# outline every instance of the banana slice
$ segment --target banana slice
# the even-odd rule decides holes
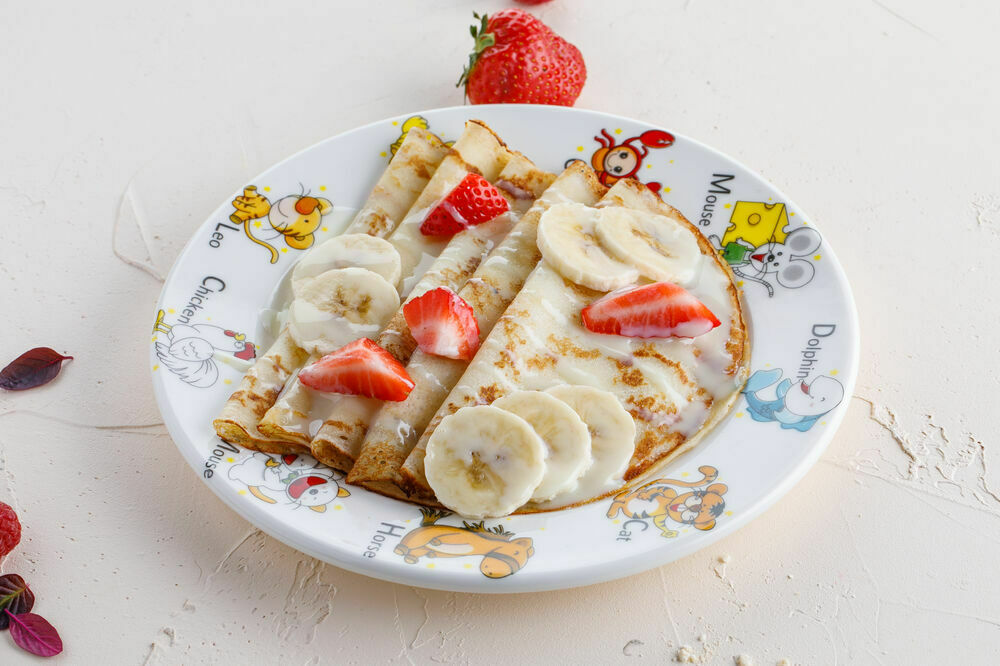
[[[395,287],[379,274],[367,269],[352,267],[330,270],[303,282],[300,292],[288,308],[289,332],[297,344],[311,353],[327,354],[361,337],[374,337],[399,307],[400,299]]]
[[[364,234],[344,234],[330,239],[317,246],[303,257],[294,267],[292,275],[293,292],[297,296],[304,286],[306,280],[317,276],[329,270],[352,267],[364,268],[378,274],[391,284],[396,285],[401,277],[401,261],[399,253],[391,243],[383,239]]]
[[[537,501],[548,500],[563,492],[573,489],[578,480],[591,465],[591,438],[587,426],[577,413],[565,403],[546,393],[525,390],[509,394],[493,402],[493,406],[520,416],[531,425],[546,445],[545,472],[542,480],[530,498]]]
[[[579,203],[565,203],[552,206],[541,216],[537,234],[537,245],[545,260],[563,276],[573,282],[598,291],[611,291],[636,282],[639,276],[637,269],[610,256],[600,245],[595,229],[599,210]]]
[[[443,419],[428,440],[424,464],[427,479],[437,498],[443,505],[461,515],[472,518],[496,517],[508,515],[529,500],[545,473],[545,445],[530,425],[519,416],[492,406],[481,405],[463,408]]]
[[[575,385],[560,385],[549,389],[545,392],[563,402],[574,410],[588,427],[591,437],[591,454],[594,462],[578,482],[578,494],[593,497],[619,484],[634,452],[636,428],[633,418],[612,393],[589,386]]]
[[[665,216],[618,207],[607,207],[599,210],[597,217],[596,234],[602,244],[612,256],[637,268],[642,275],[654,281],[669,281],[683,285],[691,282],[697,274],[702,256],[698,243],[691,231],[682,224]]]

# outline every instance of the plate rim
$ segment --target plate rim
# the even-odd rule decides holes
[[[540,592],[588,586],[627,577],[668,564],[716,543],[764,514],[812,469],[826,450],[843,422],[856,384],[860,357],[860,334],[855,297],[848,278],[834,248],[828,245],[825,250],[832,258],[832,274],[838,294],[843,295],[846,314],[844,342],[848,349],[849,370],[843,376],[844,404],[829,415],[829,422],[802,460],[763,494],[746,505],[735,515],[697,539],[688,538],[669,543],[669,547],[655,548],[581,567],[547,572],[544,578],[512,576],[501,581],[467,576],[463,572],[438,569],[427,571],[421,568],[404,569],[376,558],[364,558],[361,562],[349,560],[346,553],[331,552],[314,546],[313,536],[282,521],[279,516],[223,490],[225,484],[215,483],[200,473],[204,462],[193,441],[184,434],[180,417],[169,406],[164,382],[150,369],[156,404],[173,443],[204,484],[234,512],[253,526],[284,544],[305,554],[351,572],[394,583],[444,591],[499,594]],[[530,112],[541,109],[557,113],[579,113],[651,127],[658,127],[650,122],[616,114],[584,108],[529,104],[487,104],[483,105],[455,105],[396,114],[355,127],[314,142],[269,166],[246,182],[252,182],[326,143],[365,131],[392,120],[417,115],[462,112],[471,120],[479,109],[511,109]],[[803,210],[772,181],[734,157],[687,135],[669,130],[676,136],[754,176],[771,188],[788,207]],[[195,226],[164,279],[156,304],[160,306],[167,288],[194,247],[197,233],[226,208],[228,198]]]

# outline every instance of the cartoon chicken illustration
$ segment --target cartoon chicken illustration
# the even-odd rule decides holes
[[[276,263],[279,257],[278,250],[266,240],[256,237],[251,230],[251,225],[261,226],[258,220],[266,217],[276,235],[271,238],[282,236],[289,248],[301,250],[310,248],[314,242],[314,235],[321,225],[322,217],[333,211],[333,204],[328,199],[310,196],[304,189],[299,195],[286,196],[272,203],[257,191],[256,186],[251,185],[244,188],[243,195],[236,197],[232,203],[235,210],[230,216],[230,221],[243,227],[246,236],[253,242],[269,250],[270,254],[270,263]]]
[[[210,324],[166,324],[164,310],[158,310],[152,333],[164,333],[168,341],[155,340],[155,353],[164,366],[186,383],[199,388],[211,387],[218,380],[219,370],[215,360],[216,354],[230,355],[236,359],[248,362],[256,357],[256,346],[247,340],[244,334]]]
[[[246,486],[248,491],[256,498],[269,504],[278,504],[278,497],[284,497],[287,503],[299,507],[305,507],[317,513],[325,513],[329,504],[339,498],[350,497],[350,492],[340,486],[338,482],[340,475],[333,470],[321,465],[311,457],[292,454],[276,457],[256,452],[228,470],[228,477]]]

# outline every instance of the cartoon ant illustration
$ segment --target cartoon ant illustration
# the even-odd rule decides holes
[[[524,567],[530,557],[534,555],[533,540],[527,537],[515,538],[514,534],[506,531],[499,525],[492,528],[485,527],[485,521],[474,523],[464,522],[462,527],[436,524],[438,520],[449,515],[450,511],[421,508],[422,517],[421,526],[407,533],[395,547],[393,552],[404,557],[405,563],[414,564],[421,558],[446,558],[472,556],[481,556],[480,571],[487,577],[496,579],[512,575]]]
[[[763,285],[770,296],[774,296],[774,288],[767,278],[772,278],[783,287],[791,289],[800,288],[811,281],[815,273],[815,265],[807,258],[821,246],[821,236],[814,228],[804,226],[785,232],[788,220],[784,204],[737,201],[735,205],[729,227],[721,239],[715,234],[707,236],[711,243],[740,278]]]
[[[187,383],[198,388],[204,388],[214,385],[220,375],[215,359],[216,353],[229,354],[242,361],[250,361],[256,357],[256,347],[244,334],[209,324],[166,324],[164,310],[158,310],[152,333],[164,333],[169,342],[155,341],[155,353],[164,366]]]
[[[338,481],[344,478],[340,473],[321,465],[311,457],[291,454],[276,457],[258,452],[254,453],[229,469],[228,477],[246,486],[249,492],[258,499],[269,504],[278,504],[276,497],[284,496],[287,503],[298,507],[305,507],[317,513],[327,512],[327,505],[337,499],[350,496],[350,492],[340,486]]]
[[[725,484],[713,483],[718,478],[718,469],[710,466],[702,466],[697,470],[704,476],[700,481],[689,482],[672,479],[656,479],[636,488],[626,490],[615,496],[606,514],[608,518],[615,518],[620,512],[625,518],[638,520],[651,519],[664,538],[675,538],[679,533],[675,530],[669,529],[667,525],[668,519],[680,524],[692,526],[699,530],[707,531],[715,527],[717,519],[725,509],[724,494],[729,490]],[[674,487],[693,489],[682,494]]]
[[[747,411],[755,421],[780,423],[782,429],[793,429],[802,432],[808,431],[819,419],[839,405],[843,400],[845,392],[842,384],[834,378],[823,375],[818,376],[808,383],[804,380],[793,383],[789,378],[781,379],[783,372],[779,369],[757,370],[748,380],[742,392],[747,400]],[[764,395],[764,390],[773,386],[776,398],[770,399]]]
[[[596,172],[601,183],[609,187],[619,180],[626,178],[638,179],[636,175],[651,148],[665,148],[671,146],[675,140],[674,135],[662,130],[649,130],[635,137],[628,138],[620,144],[616,144],[615,139],[605,129],[601,129],[601,135],[593,138],[602,146],[591,155],[591,164]],[[645,185],[658,194],[663,185],[658,182],[650,182]],[[641,142],[641,146],[632,145],[636,141]]]
[[[250,228],[251,223],[260,226],[259,219],[267,217],[270,225],[277,235],[283,236],[286,244],[293,249],[304,250],[312,246],[314,241],[314,232],[320,227],[321,218],[332,211],[333,205],[328,199],[310,196],[304,189],[301,194],[285,196],[272,204],[266,197],[258,193],[256,186],[245,187],[242,195],[236,197],[232,203],[235,210],[229,217],[234,224],[242,225],[246,235],[251,241],[268,249],[270,253],[270,263],[275,264],[279,258],[278,250],[269,243],[254,236]]]

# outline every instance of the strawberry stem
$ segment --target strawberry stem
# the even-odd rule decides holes
[[[487,31],[488,21],[488,14],[480,15],[474,11],[473,15],[480,23],[478,27],[474,24],[470,26],[470,33],[475,41],[473,52],[469,56],[469,61],[455,87],[466,86],[466,98],[467,96],[467,87],[472,71],[482,52],[495,44],[495,38],[494,34]]]

